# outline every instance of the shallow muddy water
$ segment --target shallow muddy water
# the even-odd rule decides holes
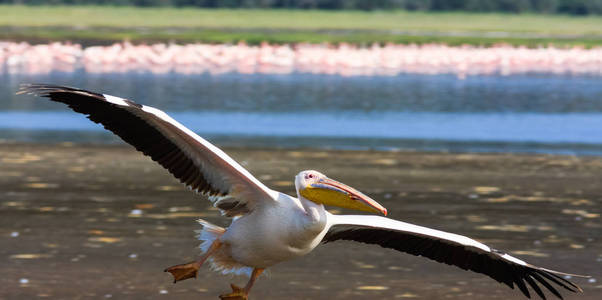
[[[41,145],[0,143],[0,267],[2,271],[0,295],[1,299],[65,298],[74,299],[216,299],[219,294],[228,291],[230,282],[244,284],[245,278],[222,276],[204,267],[196,280],[187,280],[174,285],[169,274],[161,272],[165,267],[193,260],[199,253],[194,235],[199,217],[224,226],[228,224],[206,200],[189,192],[158,165],[126,146]],[[269,186],[293,194],[293,176],[302,169],[317,169],[368,194],[387,207],[391,218],[470,236],[534,264],[566,272],[593,275],[591,279],[572,279],[584,289],[584,294],[563,293],[567,299],[602,299],[602,226],[600,219],[602,200],[602,159],[593,157],[518,155],[298,150],[250,150],[235,148],[225,150]],[[257,282],[250,299],[510,299],[523,299],[522,295],[484,276],[379,247],[348,242],[337,242],[320,247],[305,257],[275,266]]]

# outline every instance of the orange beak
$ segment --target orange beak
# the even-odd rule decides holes
[[[349,186],[329,178],[324,178],[319,181],[304,188],[300,193],[303,197],[316,203],[363,211],[382,213],[383,215],[387,216],[387,209],[374,200],[353,188]]]

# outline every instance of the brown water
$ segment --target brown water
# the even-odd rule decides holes
[[[204,267],[196,280],[187,280],[174,285],[169,274],[161,272],[165,267],[193,260],[199,253],[193,231],[199,228],[194,219],[201,217],[221,225],[228,224],[205,200],[189,192],[161,168],[129,147],[103,146],[0,144],[0,287],[0,299],[64,298],[167,299],[217,299],[218,294],[229,291],[229,282],[243,284],[247,279],[219,275]],[[298,150],[263,150],[225,149],[269,187],[293,194],[293,175],[304,169],[316,169],[359,189],[381,202],[393,218],[469,236],[535,264],[566,272],[593,275],[592,279],[574,279],[584,290],[583,294],[562,293],[569,299],[602,299],[602,225],[600,221],[602,198],[602,158],[534,155],[460,154]],[[250,299],[395,299],[400,298],[521,299],[522,295],[484,276],[379,247],[347,242],[339,242],[320,247],[308,256],[273,267],[255,286]]]

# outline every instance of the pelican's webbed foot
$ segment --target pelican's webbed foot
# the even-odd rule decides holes
[[[219,239],[216,239],[210,246],[206,253],[196,261],[191,262],[170,267],[164,270],[164,272],[168,272],[172,274],[174,278],[174,283],[183,280],[191,278],[196,278],[198,271],[203,263],[216,251],[222,246],[222,244]]]
[[[168,268],[163,271],[171,273],[174,278],[174,283],[183,280],[191,278],[196,278],[199,268],[200,270],[200,265],[197,261],[184,264],[176,265]]]
[[[246,292],[244,288],[241,288],[233,284],[231,284],[232,292],[228,294],[223,294],[218,297],[222,300],[248,300],[247,291]]]

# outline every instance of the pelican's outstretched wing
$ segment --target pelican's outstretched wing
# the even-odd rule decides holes
[[[152,107],[141,105],[129,100],[69,87],[39,84],[22,85],[20,92],[49,98],[53,101],[64,103],[77,112],[84,114],[95,123],[99,123],[145,154],[160,164],[189,188],[210,197],[216,206],[227,216],[235,216],[251,211],[258,201],[275,201],[274,193],[224,152],[188,129],[162,111]]]
[[[371,244],[376,244],[386,248],[391,248],[414,255],[421,256],[437,261],[486,275],[513,288],[515,284],[527,298],[531,298],[527,286],[531,287],[543,300],[545,296],[538,284],[543,285],[559,298],[563,298],[554,285],[560,286],[572,292],[580,292],[581,288],[562,277],[568,275],[572,276],[587,277],[578,275],[568,274],[542,268],[532,265],[498,250],[494,249],[467,237],[415,225],[377,216],[355,215],[329,215],[331,227],[321,242],[326,243],[338,240],[348,240]]]

